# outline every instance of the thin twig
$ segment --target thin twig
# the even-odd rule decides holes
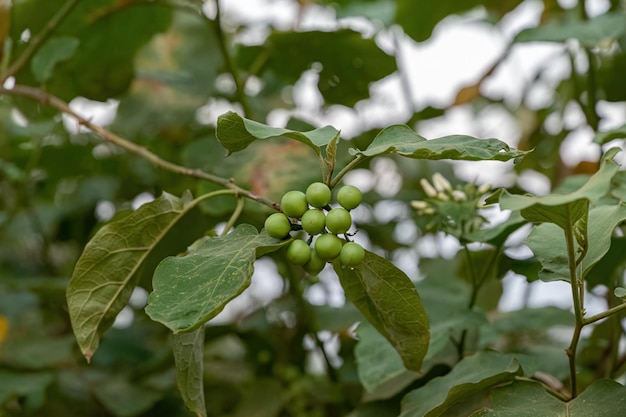
[[[576,321],[574,331],[570,345],[566,350],[569,360],[572,399],[577,396],[577,383],[576,358],[577,348],[584,322],[584,308],[580,296],[580,283],[577,277],[576,260],[576,254],[574,246],[574,239],[573,232],[568,229],[565,233],[568,257],[568,262],[573,302],[574,306],[575,320]]]
[[[359,154],[342,169],[332,180],[329,186],[332,188],[340,181],[342,177],[359,164],[366,160],[369,157],[362,155],[364,154]]]
[[[178,174],[200,179],[223,186],[234,191],[239,196],[247,198],[274,209],[280,211],[280,205],[270,200],[242,188],[235,184],[233,180],[216,176],[199,169],[193,169],[179,165],[163,159],[146,148],[129,141],[106,129],[94,123],[72,110],[67,103],[57,97],[37,88],[21,85],[15,85],[11,90],[0,86],[0,94],[29,97],[38,101],[43,104],[51,106],[75,119],[79,125],[85,126],[104,140],[149,161],[158,168]]]
[[[80,0],[68,0],[47,23],[38,34],[34,36],[28,45],[22,53],[0,78],[0,85],[4,84],[5,80],[14,75],[26,64],[52,32],[55,30],[60,23]]]
[[[237,69],[229,52],[221,22],[221,17],[220,4],[219,0],[214,0],[216,11],[214,22],[214,29],[218,41],[219,47],[223,57],[225,66],[227,70],[232,76],[235,86],[235,91],[237,99],[240,103],[245,117],[251,117],[251,109],[249,105],[243,84]]]
[[[231,215],[221,234],[221,236],[225,236],[230,230],[238,219],[242,212],[244,207],[244,200],[238,196],[237,200],[237,204],[235,209]]]

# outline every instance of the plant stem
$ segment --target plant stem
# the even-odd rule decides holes
[[[193,169],[182,166],[163,159],[146,148],[129,141],[79,115],[69,107],[67,103],[57,97],[37,88],[20,85],[15,85],[11,90],[0,86],[0,95],[5,94],[28,97],[55,108],[75,119],[79,124],[88,128],[104,140],[149,161],[158,168],[178,174],[200,179],[217,184],[234,191],[236,195],[247,198],[274,209],[280,211],[280,205],[270,200],[255,194],[236,185],[233,180],[216,176],[199,169]]]
[[[244,86],[240,77],[237,69],[229,52],[221,22],[221,17],[220,4],[219,0],[214,0],[216,11],[214,22],[214,29],[218,41],[219,47],[223,57],[225,66],[227,70],[232,76],[235,86],[235,91],[237,99],[241,105],[243,110],[243,116],[248,118],[251,117],[251,110],[244,90]]]
[[[362,154],[358,154],[355,158],[346,165],[331,181],[329,186],[332,188],[340,181],[342,177],[359,164],[368,158]]]
[[[626,310],[626,302],[622,303],[609,309],[603,312],[585,319],[583,319],[583,325],[587,325],[606,318],[623,310]]]
[[[580,296],[581,284],[578,279],[577,275],[576,260],[576,254],[574,244],[574,237],[571,229],[566,229],[565,234],[568,257],[568,264],[571,284],[575,318],[575,328],[570,345],[566,350],[569,360],[572,399],[577,396],[577,383],[576,360],[576,352],[582,329],[584,325],[584,308]]]
[[[80,0],[68,0],[47,23],[36,36],[35,35],[22,53],[0,78],[0,85],[3,85],[7,78],[15,75],[30,59],[35,54],[38,49],[48,37],[56,28],[60,23],[70,12],[79,1]]]
[[[242,212],[244,207],[244,201],[241,197],[237,197],[237,204],[235,209],[231,215],[221,234],[221,236],[225,236],[234,225],[237,220]]]

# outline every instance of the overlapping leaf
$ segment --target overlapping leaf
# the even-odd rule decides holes
[[[319,148],[325,146],[339,133],[335,128],[328,126],[306,132],[299,132],[287,129],[271,127],[258,122],[243,118],[234,112],[228,112],[218,117],[217,130],[217,137],[221,144],[231,153],[243,150],[255,140],[260,139],[276,138],[281,136],[296,140],[307,145],[319,153]]]
[[[175,224],[192,208],[192,204],[185,206],[182,200],[164,192],[161,197],[144,205],[126,217],[108,224],[99,230],[87,245],[77,263],[67,289],[67,301],[73,329],[82,352],[89,359],[97,349],[101,335],[111,326],[116,316],[127,303],[138,278],[138,273],[151,253]]]
[[[521,366],[514,356],[490,351],[481,351],[474,355],[463,359],[445,376],[432,379],[426,385],[411,392],[403,398],[400,417],[435,417],[444,415],[449,410],[460,403],[473,400],[475,396],[501,384],[511,381],[518,375],[522,374]]]
[[[523,217],[532,222],[549,222],[557,224],[561,228],[565,229],[582,219],[586,214],[585,206],[587,206],[589,201],[597,201],[609,191],[612,178],[618,170],[619,166],[613,159],[620,150],[615,147],[606,152],[602,159],[600,168],[580,189],[568,194],[551,194],[539,197],[528,195],[513,195],[502,189],[487,199],[488,203],[500,202],[501,209],[520,210]]]
[[[555,224],[546,223],[534,227],[527,239],[526,243],[533,252],[542,265],[542,270],[538,276],[545,281],[562,280],[569,281],[569,275],[565,237]],[[582,261],[582,279],[604,257],[609,250],[613,233],[615,227],[626,219],[626,203],[615,205],[600,206],[592,209],[589,213],[588,239],[590,243],[588,250]]]
[[[178,388],[188,409],[193,412],[199,417],[206,417],[206,410],[203,381],[204,376],[203,372],[204,366],[204,327],[202,326],[192,332],[186,332],[176,333],[171,336],[173,352],[176,365],[177,379]]]
[[[256,258],[270,252],[276,251],[290,241],[279,241],[270,237],[263,231],[260,235],[254,226],[243,224],[224,237],[207,239],[186,256],[165,258],[156,268],[153,279],[153,291],[150,295],[146,313],[154,320],[162,323],[175,332],[194,330],[219,313],[229,301],[236,297],[249,286]]]
[[[512,149],[505,143],[497,139],[479,139],[468,136],[459,135],[449,136],[428,140],[421,136],[416,134],[412,129],[405,125],[393,125],[382,130],[365,150],[351,150],[351,154],[361,154],[367,156],[374,156],[392,153],[411,158],[436,160],[441,159],[464,160],[489,160],[506,161],[511,159],[523,157],[527,152]]]
[[[399,354],[406,368],[410,370],[419,371],[428,347],[430,336],[428,320],[419,295],[414,285],[408,277],[392,263],[385,259],[370,252],[366,252],[365,260],[359,267],[352,269],[344,267],[339,263],[335,263],[334,267],[339,277],[347,298],[354,304],[368,320],[391,344]]]
[[[541,27],[531,28],[521,31],[515,38],[514,42],[531,42],[535,41],[550,42],[564,42],[570,39],[577,39],[583,46],[590,47],[594,47],[604,40],[609,39],[616,39],[626,33],[626,16],[622,13],[617,12],[613,13],[608,13],[586,20],[569,21],[561,23],[554,23]]]
[[[601,379],[595,382],[576,398],[568,402],[564,402],[546,392],[538,383],[528,382],[517,382],[511,385],[495,390],[493,397],[494,404],[491,410],[482,410],[472,414],[472,417],[525,417],[548,416],[585,417],[591,416],[596,417],[613,417],[626,415],[626,388],[617,382],[605,379]]]

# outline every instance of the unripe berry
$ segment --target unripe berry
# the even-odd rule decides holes
[[[316,275],[320,273],[324,268],[326,264],[326,261],[322,260],[314,249],[311,252],[311,256],[309,261],[304,265],[304,269],[311,275]]]
[[[307,243],[302,240],[293,240],[289,245],[287,249],[286,255],[288,260],[292,263],[296,265],[305,265],[311,258],[311,249]]]
[[[363,197],[361,191],[357,187],[351,186],[343,186],[339,191],[337,195],[337,202],[343,207],[348,210],[354,209],[360,205],[362,201]]]
[[[278,239],[283,239],[288,236],[288,235],[291,230],[291,224],[288,218],[282,213],[274,213],[267,218],[264,225],[266,231],[269,236]]]
[[[304,231],[311,235],[316,235],[321,233],[324,231],[325,223],[325,216],[322,210],[316,209],[310,209],[305,212],[302,217],[301,222],[302,227]]]
[[[340,254],[342,247],[342,240],[336,236],[332,234],[323,234],[319,236],[315,242],[315,250],[321,259],[325,261],[330,261],[336,258]]]
[[[329,231],[335,234],[342,234],[347,232],[350,228],[352,224],[352,219],[350,213],[346,209],[342,208],[334,208],[329,211],[326,216],[326,226]]]
[[[319,208],[324,207],[330,203],[331,199],[331,191],[328,186],[320,182],[316,182],[309,185],[306,191],[306,199],[309,204],[314,207]]]
[[[346,266],[355,267],[361,264],[365,257],[365,251],[363,247],[357,243],[353,242],[349,242],[344,244],[341,250],[340,257],[341,262]]]
[[[299,218],[308,210],[308,207],[305,194],[300,191],[289,191],[282,196],[281,202],[281,206],[284,214],[290,217]]]

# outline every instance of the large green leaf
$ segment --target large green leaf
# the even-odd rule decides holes
[[[626,16],[622,13],[617,12],[601,15],[585,21],[580,20],[558,23],[554,23],[541,27],[531,28],[521,31],[515,38],[514,42],[564,42],[570,39],[577,39],[583,46],[590,47],[595,47],[601,42],[607,39],[616,39],[626,33]]]
[[[410,370],[420,371],[422,362],[428,348],[430,335],[428,320],[419,295],[414,285],[408,277],[392,263],[385,259],[368,251],[362,264],[358,267],[353,269],[343,266],[338,262],[332,264],[339,277],[347,298],[353,303],[376,329],[389,341],[399,354],[406,368]]]
[[[219,50],[219,42],[214,28],[201,13],[196,14],[185,11],[176,11],[171,26],[167,32],[153,37],[149,43],[138,51],[135,60],[135,70],[137,75],[133,80],[128,92],[120,101],[113,129],[131,138],[139,134],[151,137],[175,136],[178,138],[186,136],[186,131],[191,129],[194,125],[198,108],[206,104],[210,96],[217,93],[216,83],[207,81],[216,79],[223,65],[222,55]]]
[[[67,37],[52,37],[45,42],[33,57],[31,61],[31,68],[34,76],[37,81],[42,82],[47,81],[52,75],[55,65],[70,58],[74,53],[79,44],[78,38],[66,36]]]
[[[612,178],[618,170],[619,166],[613,159],[620,150],[616,148],[612,148],[603,155],[600,168],[588,181],[577,190],[568,194],[551,194],[539,197],[528,195],[512,195],[502,188],[486,200],[490,203],[500,202],[501,209],[520,210],[523,217],[532,222],[547,222],[554,223],[566,231],[579,222],[584,222],[588,212],[589,201],[594,202],[606,195],[610,188]],[[587,226],[585,224],[579,223],[580,228]]]
[[[478,6],[485,9],[492,15],[502,15],[514,9],[523,0],[449,0],[443,1],[421,0],[398,0],[396,3],[396,14],[395,18],[396,22],[402,26],[404,30],[410,37],[419,42],[427,40],[431,35],[435,27],[440,21],[449,16],[466,12]]]
[[[509,382],[522,373],[521,366],[515,357],[491,351],[481,351],[474,355],[463,359],[445,376],[432,379],[425,385],[407,394],[402,401],[402,411],[399,417],[435,417],[444,415],[448,410],[462,402],[470,401],[476,396],[504,383]]]
[[[569,281],[569,275],[566,245],[564,235],[556,225],[548,223],[535,226],[527,238],[526,243],[543,266],[539,276],[544,281],[562,280]],[[611,240],[615,227],[626,219],[626,203],[595,207],[589,213],[588,239],[590,243],[586,254],[582,261],[582,278],[606,255],[611,245]]]
[[[153,35],[168,28],[171,20],[172,9],[150,2],[119,2],[115,0],[80,1],[64,20],[55,29],[55,36],[72,37],[81,40],[72,55],[62,62],[58,61],[46,86],[50,92],[67,100],[80,96],[103,101],[125,92],[134,76],[134,57],[139,48],[149,41]],[[33,0],[26,0],[15,3],[12,8],[11,36],[15,40],[16,50],[13,56],[17,57],[28,44],[23,42],[18,42],[23,31],[27,29],[34,35],[42,29],[63,4],[65,0],[51,0],[44,2]],[[16,76],[18,83],[39,85],[32,73],[30,66],[25,66]],[[43,53],[43,54],[48,46],[43,45]]]
[[[14,372],[6,370],[0,370],[0,406],[12,397],[16,396],[21,397],[27,397],[31,396],[40,397],[45,395],[46,387],[52,383],[54,379],[54,375],[48,372],[42,373],[34,373]]]
[[[307,145],[319,153],[319,148],[327,145],[339,133],[335,128],[328,126],[306,132],[299,132],[287,129],[271,127],[258,122],[243,118],[234,112],[228,112],[218,117],[217,130],[216,135],[221,144],[231,153],[243,150],[256,140],[261,139],[276,138],[281,136],[296,140]]]
[[[99,230],[87,245],[77,263],[67,289],[67,301],[73,329],[82,352],[89,359],[97,349],[101,335],[111,326],[117,315],[127,303],[139,276],[140,271],[150,255],[176,223],[198,203],[202,201],[201,197],[186,205],[182,200],[164,192],[158,199],[146,204],[122,219],[109,223]]]
[[[537,383],[523,381],[495,390],[493,396],[493,408],[489,410],[482,410],[473,414],[472,417],[526,417],[549,416],[580,417],[613,417],[626,415],[626,388],[617,382],[605,379],[601,379],[595,382],[576,398],[568,402],[563,402],[547,392]]]
[[[357,370],[360,380],[364,387],[368,392],[372,392],[378,387],[387,382],[392,380],[403,373],[407,372],[401,358],[391,344],[372,326],[367,323],[361,323],[357,330],[357,334],[359,341],[355,348],[355,356],[357,363]]]
[[[351,154],[362,154],[366,156],[374,156],[392,153],[411,158],[436,160],[441,159],[464,160],[492,160],[505,161],[523,156],[528,152],[512,149],[505,143],[496,139],[481,139],[460,135],[449,136],[428,140],[418,135],[409,127],[405,125],[393,125],[382,130],[364,151],[350,149]]]
[[[176,367],[178,388],[188,409],[193,412],[199,417],[206,417],[206,411],[203,379],[204,359],[204,326],[200,326],[195,330],[191,332],[186,332],[174,333],[171,337],[172,345]]]
[[[263,70],[268,81],[278,76],[282,81],[293,84],[300,78],[303,72],[310,69],[314,64],[320,67],[318,85],[319,90],[328,104],[340,104],[351,107],[361,100],[369,97],[369,84],[393,73],[397,69],[395,59],[381,50],[373,39],[365,39],[360,32],[349,29],[340,29],[335,31],[281,32],[272,32],[263,46],[247,47],[240,50],[238,60],[241,66],[253,68],[260,62],[264,63]]]
[[[271,238],[264,232],[259,234],[254,226],[243,224],[224,237],[206,239],[187,255],[182,257],[167,257],[156,268],[153,279],[153,291],[149,297],[146,313],[154,320],[162,323],[175,332],[194,330],[219,313],[229,301],[236,297],[249,286],[256,258],[270,252],[276,251],[289,242],[289,240],[281,241]]]
[[[594,137],[593,142],[601,145],[613,140],[618,139],[626,139],[626,125],[619,127],[619,128],[607,131],[601,131],[596,133]]]

